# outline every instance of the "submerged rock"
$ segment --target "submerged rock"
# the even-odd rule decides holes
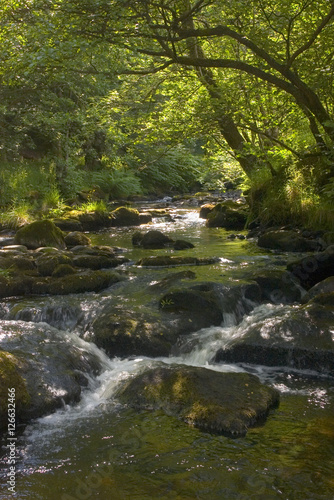
[[[207,432],[216,433],[235,437],[244,436],[249,428],[257,424],[264,422],[271,408],[277,407],[279,403],[279,394],[276,390],[261,384],[257,377],[244,373],[222,373],[203,368],[179,365],[179,366],[153,368],[129,380],[118,390],[116,397],[122,402],[138,410],[163,410],[167,415],[176,416],[187,423]]]
[[[142,258],[135,264],[139,266],[156,267],[164,267],[186,265],[207,265],[215,263],[220,260],[217,258],[207,258],[185,257],[177,257],[166,255],[159,256],[153,256]]]

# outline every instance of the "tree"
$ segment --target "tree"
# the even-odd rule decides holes
[[[198,0],[82,0],[59,1],[36,0],[27,4],[21,0],[6,3],[3,26],[12,33],[19,33],[26,43],[20,59],[23,68],[32,67],[45,75],[57,69],[86,79],[102,77],[114,79],[117,73],[124,80],[130,75],[138,76],[163,74],[167,78],[176,76],[196,78],[209,97],[210,109],[223,137],[249,177],[263,164],[267,164],[275,175],[268,152],[276,144],[299,156],[311,151],[326,158],[329,167],[326,176],[333,175],[333,143],[334,139],[332,82],[333,76],[333,2],[308,0],[300,1],[280,0],[274,4],[266,0],[236,0],[220,1]],[[316,71],[310,71],[311,64]]]

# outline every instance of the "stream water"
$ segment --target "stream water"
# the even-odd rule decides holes
[[[264,304],[258,306],[236,326],[233,317],[226,316],[223,325],[200,330],[184,338],[169,358],[134,357],[127,359],[110,359],[95,346],[82,340],[86,347],[100,357],[105,370],[97,377],[92,377],[78,404],[65,407],[55,413],[32,422],[18,435],[17,456],[16,499],[75,500],[94,499],[162,499],[191,500],[195,499],[258,500],[334,500],[334,391],[332,378],[316,376],[311,372],[301,372],[284,369],[211,363],[212,356],[217,349],[243,333],[246,326],[280,314],[288,314],[295,306]],[[178,210],[173,214],[174,222],[155,219],[153,227],[164,231],[171,237],[185,239],[195,244],[195,249],[176,253],[201,257],[219,256],[219,261],[209,266],[146,269],[135,266],[134,262],[144,255],[165,254],[164,250],[142,250],[131,246],[132,228],[112,228],[90,236],[94,244],[105,244],[126,248],[130,263],[121,267],[127,279],[100,293],[61,297],[33,297],[3,301],[0,305],[2,321],[9,319],[24,327],[24,321],[47,322],[59,330],[60,334],[70,339],[75,335],[82,335],[87,326],[111,297],[128,309],[148,310],[156,306],[158,295],[151,291],[150,285],[175,272],[185,269],[195,271],[197,281],[214,281],[226,283],[242,282],[250,272],[285,268],[287,260],[297,257],[283,254],[269,254],[259,249],[252,240],[227,240],[228,233],[221,229],[208,229],[196,210]],[[222,371],[248,371],[257,375],[262,381],[279,389],[281,393],[281,405],[270,414],[264,425],[249,430],[245,437],[235,439],[203,432],[161,412],[137,412],[121,406],[113,396],[118,384],[135,372],[162,363],[187,364]],[[3,473],[1,499],[11,498],[6,487],[6,451],[4,442],[1,464]]]

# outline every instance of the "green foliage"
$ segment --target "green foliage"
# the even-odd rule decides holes
[[[182,145],[177,147],[155,150],[150,159],[143,158],[142,163],[138,171],[138,175],[146,192],[164,193],[169,192],[185,192],[191,190],[196,184],[196,182],[199,178],[199,171],[202,165],[202,159],[192,154]]]

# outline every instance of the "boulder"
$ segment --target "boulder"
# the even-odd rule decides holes
[[[207,227],[222,227],[228,230],[240,230],[244,229],[247,221],[248,215],[248,210],[245,205],[239,204],[235,202],[227,201],[229,202],[218,203],[214,208],[207,216]]]
[[[275,230],[266,232],[258,238],[258,243],[259,247],[286,252],[303,252],[314,251],[319,248],[319,243],[315,240],[310,240],[305,238],[299,234],[295,231],[291,230]]]
[[[317,296],[325,294],[330,294],[334,293],[334,276],[331,276],[313,286],[305,295],[303,298],[303,303],[306,303]]]
[[[330,246],[324,251],[315,253],[307,257],[293,261],[287,265],[287,269],[295,276],[304,288],[308,289],[320,282],[334,275],[334,246]]]
[[[41,276],[51,276],[56,268],[61,264],[71,265],[73,261],[69,256],[62,252],[58,252],[48,253],[43,254],[38,257],[35,262],[38,271]]]
[[[70,248],[74,247],[78,245],[90,245],[91,241],[89,237],[83,233],[79,231],[73,231],[66,235],[64,239],[67,247]]]
[[[146,249],[155,249],[166,248],[164,247],[169,246],[174,242],[168,236],[157,230],[152,230],[144,234],[137,232],[133,234],[132,241],[133,245],[142,247]]]
[[[180,333],[187,333],[191,331],[195,331],[212,326],[217,326],[223,323],[228,326],[239,323],[244,315],[252,310],[254,306],[260,303],[261,297],[260,287],[255,283],[246,283],[230,287],[216,283],[204,282],[178,289],[173,289],[169,291],[160,299],[159,304],[160,310],[165,313],[176,315],[179,323]]]
[[[126,310],[117,306],[112,302],[105,306],[93,322],[91,329],[91,334],[87,337],[101,348],[111,357],[126,357],[134,355],[156,356],[168,356],[174,343],[176,342],[179,334],[177,325],[167,321],[163,322],[161,316],[130,310]]]
[[[183,240],[176,240],[173,245],[174,250],[181,250],[190,249],[194,248],[194,245],[190,242]]]
[[[236,340],[218,351],[214,359],[217,362],[240,363],[246,363],[269,366],[283,366],[303,370],[311,370],[326,374],[334,375],[334,341],[332,331],[332,327],[334,319],[334,305],[321,305],[314,302],[296,309],[283,308],[257,321],[251,317],[240,324],[240,334],[235,336]]]
[[[277,390],[261,384],[256,376],[244,373],[226,373],[216,372],[209,369],[181,365],[168,367],[163,366],[151,369],[130,379],[121,386],[115,395],[121,402],[137,410],[162,410],[168,415],[175,416],[183,421],[204,431],[236,437],[245,435],[249,428],[264,421],[272,408],[278,407],[279,401],[279,394]]]
[[[82,231],[83,227],[79,219],[77,218],[58,218],[56,219],[52,219],[52,221],[57,227],[63,231],[67,232],[71,232]]]
[[[102,366],[99,357],[86,348],[83,341],[73,334],[69,338],[65,333],[44,324],[6,321],[1,321],[0,366],[0,411],[7,410],[8,387],[15,387],[16,391],[17,417],[17,422],[27,422],[33,419],[52,412],[66,404],[80,400],[81,388],[88,385],[88,376],[100,374]]]
[[[291,304],[300,301],[305,291],[301,288],[292,274],[284,271],[273,271],[269,270],[262,274],[249,276],[249,278],[256,282],[259,286],[261,290],[262,300],[271,302],[275,304]]]
[[[19,229],[15,235],[14,240],[16,244],[25,246],[29,249],[36,249],[40,247],[55,247],[59,249],[66,249],[63,232],[50,220],[40,220],[27,225]]]
[[[110,227],[113,223],[113,217],[108,212],[98,211],[93,212],[79,213],[78,218],[81,225],[83,231],[95,231],[101,228]]]
[[[181,313],[185,318],[185,322],[191,322],[194,326],[194,330],[197,330],[214,325],[216,326],[221,324],[223,320],[223,313],[221,309],[216,291],[214,285],[208,284],[194,286],[190,288],[171,291],[164,295],[159,302],[159,306],[164,312],[175,313]]]
[[[199,218],[206,219],[207,219],[208,215],[212,212],[215,206],[215,204],[211,203],[206,203],[200,207]]]
[[[141,224],[141,219],[138,210],[122,206],[111,212],[112,220],[112,226],[122,227],[123,226],[137,226]]]

